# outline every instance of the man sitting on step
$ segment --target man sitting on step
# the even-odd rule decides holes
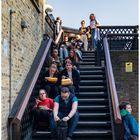
[[[61,90],[61,95],[58,95],[54,100],[54,106],[53,113],[51,115],[50,120],[50,124],[52,140],[56,139],[55,138],[56,130],[57,129],[56,122],[60,120],[64,120],[63,121],[68,123],[67,140],[72,140],[72,135],[76,127],[79,120],[79,114],[77,110],[78,104],[78,99],[74,95],[70,93],[69,88],[65,87],[62,87]]]

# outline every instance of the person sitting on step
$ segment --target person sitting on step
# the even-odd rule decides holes
[[[131,104],[128,102],[122,102],[119,107],[120,108],[120,112],[122,119],[124,131],[124,140],[138,140],[138,125],[136,121],[132,115],[131,116],[132,111]]]
[[[62,64],[60,60],[60,57],[58,55],[58,49],[54,47],[53,49],[52,47],[51,55],[48,59],[49,66],[53,63],[55,62],[57,65],[57,67],[59,71],[63,69]]]
[[[70,44],[68,41],[68,37],[66,36],[64,36],[64,40],[60,46],[59,51],[61,52],[59,52],[61,63],[63,64],[64,59],[67,57],[68,57],[68,48]]]
[[[69,54],[67,58],[65,59],[69,58],[71,61],[73,65],[74,66],[75,66],[78,71],[79,69],[79,60],[77,55],[74,49],[71,49],[69,52]]]
[[[57,64],[56,63],[52,63],[45,75],[45,79],[44,77],[45,81],[45,86],[46,92],[47,92],[49,97],[53,99],[58,95],[59,95],[59,73],[57,69]]]
[[[79,72],[75,69],[74,70],[73,65],[71,62],[67,62],[69,63],[66,63],[64,70],[63,69],[60,73],[60,79],[62,80],[63,79],[67,79],[68,78],[72,80],[70,81],[72,81],[70,85],[66,85],[69,87],[71,93],[74,94],[76,93],[74,92],[78,92],[79,94],[79,88],[80,80],[80,76]]]
[[[76,96],[70,93],[69,88],[65,87],[62,87],[61,90],[61,95],[58,95],[54,100],[54,106],[53,113],[51,115],[50,120],[51,136],[53,140],[55,139],[56,131],[57,125],[56,127],[56,122],[60,120],[62,120],[66,122],[68,122],[68,123],[67,140],[72,140],[72,136],[75,129],[79,120],[79,114],[77,110],[78,104],[78,100]]]
[[[39,91],[39,95],[36,99],[35,97],[35,104],[32,111],[33,115],[34,121],[33,129],[36,130],[38,126],[39,121],[44,121],[48,122],[47,121],[49,122],[50,113],[53,111],[54,103],[52,99],[50,98],[48,98],[48,96],[45,90],[44,89],[40,89]]]
[[[84,50],[84,44],[81,40],[81,38],[79,34],[77,35],[76,35],[74,40],[70,43],[74,44],[72,45],[75,46],[79,45],[79,49],[80,51]]]

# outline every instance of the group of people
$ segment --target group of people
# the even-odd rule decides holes
[[[49,69],[45,72],[44,79],[44,88],[39,90],[39,95],[37,99],[35,99],[35,104],[33,108],[34,124],[34,130],[37,126],[37,122],[42,118],[40,117],[45,117],[45,119],[49,121],[49,124],[51,132],[51,139],[54,140],[56,132],[57,127],[56,123],[60,120],[68,123],[67,140],[72,140],[72,135],[76,127],[79,120],[79,114],[77,109],[78,105],[78,100],[75,93],[79,93],[80,76],[79,71],[79,64],[82,60],[82,51],[86,51],[92,48],[96,49],[97,45],[97,40],[99,40],[99,35],[98,28],[99,24],[96,19],[94,14],[90,14],[90,26],[85,27],[85,22],[83,19],[81,22],[81,26],[79,29],[79,34],[74,37],[76,38],[69,40],[68,36],[64,36],[63,42],[61,43],[59,47],[52,47],[51,50],[50,55],[47,60],[48,60],[47,65],[48,63]],[[124,135],[124,140],[129,140],[131,135],[138,136],[138,129],[137,124],[135,120],[131,114],[130,108],[130,104],[120,104],[120,112],[122,116],[123,120],[124,130],[125,130]],[[57,18],[58,29],[60,29],[59,25],[61,22],[60,18]],[[57,35],[59,32],[57,30]]]
[[[64,122],[66,122],[68,126],[67,134],[67,140],[72,140],[72,135],[78,123],[79,119],[79,114],[77,110],[78,104],[78,100],[76,96],[70,92],[69,88],[67,87],[61,87],[61,94],[57,96],[56,96],[54,100],[48,97],[47,93],[44,89],[40,89],[39,94],[39,98],[37,99],[32,111],[33,112],[34,120],[34,124],[33,129],[36,129],[38,125],[38,122],[42,119],[48,120],[51,132],[51,140],[56,140],[57,128],[57,122],[61,120]]]
[[[84,49],[85,51],[90,50],[96,50],[97,46],[98,39],[99,41],[100,39],[100,35],[98,27],[100,26],[99,22],[97,21],[94,14],[90,14],[90,24],[87,28],[85,25],[85,21],[83,19],[81,22],[81,28],[80,26],[79,30],[81,37],[81,39],[84,43]]]
[[[100,37],[99,28],[98,28],[100,25],[96,18],[95,19],[95,15],[92,13],[91,15],[90,13],[89,20],[90,18],[90,22],[89,26],[86,27],[85,24],[85,20],[82,20],[81,23],[81,27],[79,29],[80,40],[83,42],[83,46],[82,46],[85,51],[90,50],[96,50],[97,46],[97,43],[99,39],[100,41]],[[57,17],[55,22],[56,24],[56,35],[57,37],[59,33],[62,28],[62,19],[61,21],[60,17]]]

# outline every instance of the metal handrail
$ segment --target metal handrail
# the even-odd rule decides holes
[[[109,33],[108,32],[107,37],[118,36],[129,36],[127,37],[131,36],[138,37],[140,35],[137,33],[133,33],[129,34],[131,33],[127,34],[123,34],[115,33],[117,34],[113,33],[111,34]]]
[[[11,132],[10,133],[12,138],[15,139],[20,140],[21,132],[20,127],[22,118],[24,114],[26,108],[28,104],[30,98],[32,94],[32,92],[37,81],[39,75],[43,66],[44,62],[49,50],[52,43],[52,39],[51,38],[47,41],[43,41],[39,50],[36,56],[28,74],[23,85],[15,102],[8,118],[9,120],[9,127]],[[12,127],[14,127],[14,130],[12,130]]]
[[[112,67],[111,61],[110,57],[109,48],[108,42],[106,36],[103,40],[105,56],[106,63],[107,73],[109,85],[110,92],[112,101],[113,111],[114,115],[115,123],[121,123],[121,119],[119,107],[119,103],[116,89],[114,77]]]
[[[52,39],[50,39],[48,43],[44,52],[44,54],[42,54],[42,58],[41,59],[39,63],[38,61],[39,64],[37,68],[31,81],[28,88],[26,94],[25,92],[25,97],[21,105],[19,110],[16,115],[16,118],[14,118],[14,121],[20,120],[19,121],[21,120],[24,113],[26,107],[28,103],[29,99],[31,95],[36,82],[37,82],[38,77],[40,73],[41,69],[43,65],[47,54],[51,45],[52,41]]]

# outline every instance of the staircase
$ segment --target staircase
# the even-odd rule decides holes
[[[87,52],[83,52],[83,62],[80,63],[80,74],[81,78],[80,87],[80,93],[78,96],[79,101],[79,105],[78,109],[80,114],[80,119],[77,127],[74,133],[74,135],[73,140],[113,140],[112,134],[113,135],[112,127],[111,114],[109,106],[109,97],[107,91],[107,87],[105,73],[105,69],[106,68],[97,66],[97,63],[96,52],[92,51],[93,52],[88,51]],[[45,131],[40,129],[33,136],[33,140],[49,140],[49,136],[50,132],[46,130]]]

